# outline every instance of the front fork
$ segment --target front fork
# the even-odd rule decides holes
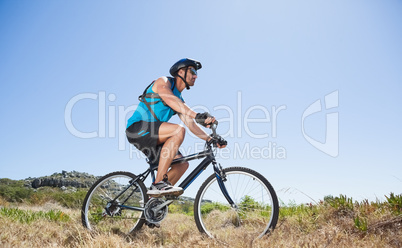
[[[231,198],[228,192],[224,183],[225,182],[227,181],[226,174],[223,169],[221,165],[219,164],[214,160],[212,163],[214,168],[216,179],[217,177],[217,181],[222,192],[222,193],[228,202],[232,207],[237,209],[237,206]]]

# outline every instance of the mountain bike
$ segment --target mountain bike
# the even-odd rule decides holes
[[[205,149],[201,152],[173,160],[172,164],[204,158],[200,163],[183,181],[179,186],[186,190],[197,177],[212,163],[214,173],[206,179],[199,189],[194,201],[194,217],[198,230],[210,237],[224,241],[229,241],[235,236],[246,236],[253,239],[261,237],[274,229],[278,220],[279,209],[277,197],[273,188],[266,178],[256,171],[242,167],[231,167],[223,169],[221,165],[215,161],[216,141],[216,131],[217,125],[213,123],[212,127],[211,142],[206,142]],[[85,227],[96,232],[111,232],[115,233],[132,234],[146,224],[150,227],[160,226],[161,221],[168,215],[168,205],[181,197],[166,196],[161,198],[148,197],[144,182],[150,174],[155,182],[155,170],[157,170],[157,164],[150,164],[149,168],[144,172],[138,175],[128,172],[112,172],[99,179],[89,190],[85,198],[82,208],[82,222]]]

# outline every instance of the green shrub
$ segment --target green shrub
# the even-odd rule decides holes
[[[22,202],[27,199],[33,194],[33,190],[28,188],[24,187],[24,181],[17,181],[6,178],[2,178],[1,180],[0,178],[0,196],[5,200],[9,202]]]
[[[59,188],[47,187],[42,187],[38,189],[34,190],[30,188],[24,186],[25,181],[19,180],[13,180],[5,178],[1,178],[0,181],[0,197],[4,200],[8,202],[24,202],[39,205],[43,204],[49,201],[55,201],[59,203],[63,206],[70,208],[80,208],[87,192],[87,189],[78,189],[74,192],[68,191],[63,191]]]
[[[245,195],[241,200],[239,207],[243,209],[256,209],[261,208],[259,203],[255,201],[252,197]]]
[[[63,206],[70,208],[80,208],[82,205],[87,192],[87,190],[79,190],[75,192],[58,192],[53,195],[52,198]]]
[[[189,202],[185,201],[186,202],[174,202],[173,204],[169,205],[169,213],[177,213],[184,214],[189,216],[193,216],[194,214],[193,206],[193,202]]]
[[[67,191],[63,191],[59,188],[45,187],[40,187],[37,191],[33,193],[27,201],[33,204],[41,205],[42,204],[49,201],[55,201],[65,207],[72,208],[81,208],[82,204],[88,189],[79,189],[75,192]]]
[[[213,210],[226,211],[231,208],[228,206],[226,206],[222,204],[214,202],[210,202],[203,204],[201,207],[201,214],[207,214],[213,211]]]
[[[43,219],[51,221],[62,222],[66,222],[70,220],[69,216],[63,212],[59,210],[52,210],[45,212],[42,211],[36,212],[28,210],[21,210],[17,208],[8,208],[4,207],[0,209],[0,216],[2,216],[22,223],[26,223],[29,224],[36,220]]]
[[[328,203],[330,206],[338,210],[340,210],[353,211],[354,207],[354,204],[352,198],[349,198],[345,195],[340,195],[339,197],[335,197],[329,196],[324,197],[324,202]]]
[[[358,214],[355,218],[354,216],[354,221],[355,227],[364,232],[367,231],[368,226],[367,219],[366,217],[360,217]]]
[[[390,193],[390,196],[385,196],[387,200],[388,204],[388,205],[393,213],[397,215],[401,214],[402,206],[402,194],[400,195],[394,195],[394,193]]]

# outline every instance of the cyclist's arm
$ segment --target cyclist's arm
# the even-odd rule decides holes
[[[161,77],[155,81],[153,88],[152,88],[154,92],[159,94],[159,95],[168,106],[178,113],[179,113],[194,119],[195,118],[197,113],[192,110],[185,104],[176,96],[173,93],[171,89],[172,86],[169,80],[165,77]]]
[[[210,137],[204,130],[199,127],[191,117],[182,114],[178,114],[179,117],[182,121],[189,129],[191,132],[201,139],[205,140],[206,141],[210,139]]]
[[[179,115],[180,118],[190,130],[193,133],[198,137],[206,141],[209,141],[211,138],[204,130],[200,128],[193,119],[187,116],[180,114]],[[226,143],[225,145],[220,145],[218,142],[217,146],[220,148],[224,148],[226,147]]]

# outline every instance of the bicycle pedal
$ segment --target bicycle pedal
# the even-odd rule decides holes
[[[146,223],[148,227],[152,229],[155,228],[160,228],[160,223],[147,223],[149,222]]]

